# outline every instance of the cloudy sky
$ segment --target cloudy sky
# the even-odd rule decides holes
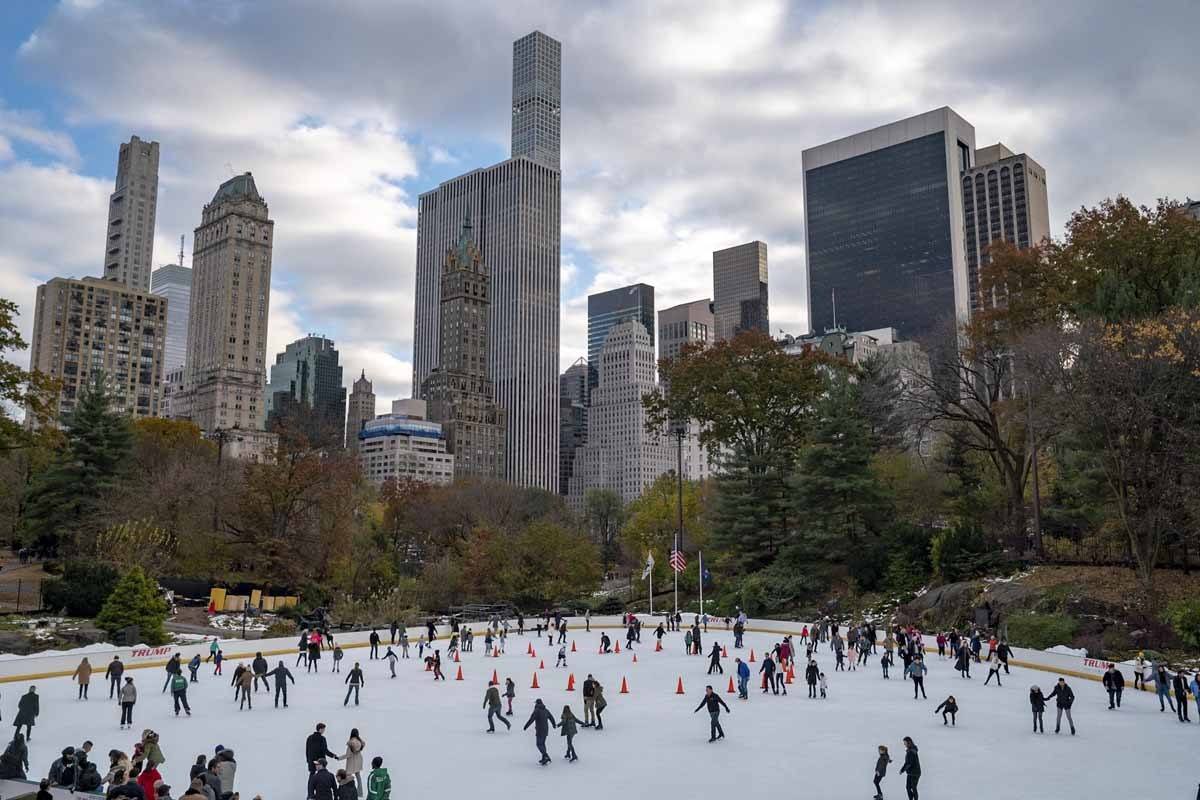
[[[806,329],[800,153],[805,147],[948,104],[974,124],[980,146],[999,140],[1036,158],[1048,171],[1052,226],[1057,234],[1072,210],[1121,192],[1140,202],[1200,195],[1200,96],[1193,57],[1200,7],[1194,0],[1140,4],[1077,2],[993,4],[975,13],[956,4],[670,0],[365,2],[312,0],[65,0],[0,2],[0,293],[29,309],[36,285],[53,276],[99,275],[118,144],[133,134],[162,143],[155,263],[173,262],[183,233],[190,264],[191,234],[217,185],[234,172],[252,171],[276,221],[269,356],[308,331],[336,339],[349,383],[363,367],[374,380],[381,407],[409,391],[417,194],[456,174],[508,156],[511,41],[536,27],[563,41],[563,366],[585,352],[586,294],[642,280],[656,285],[658,308],[711,295],[711,250],[757,238],[769,243],[772,327],[798,333]]]

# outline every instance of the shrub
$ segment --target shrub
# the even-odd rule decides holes
[[[1069,616],[1058,614],[1020,613],[1009,617],[1007,621],[1007,637],[1010,643],[1016,646],[1038,649],[1045,649],[1058,645],[1070,645],[1077,629],[1077,622]]]
[[[107,598],[117,583],[119,575],[115,569],[105,564],[87,561],[70,561],[65,565],[62,578],[45,580],[42,587],[43,595],[43,606],[48,610],[56,612],[63,608],[69,616],[94,617],[99,614]]]
[[[941,530],[933,536],[930,547],[930,560],[934,573],[945,582],[957,582],[993,572],[1005,566],[1006,559],[1002,551],[995,547],[978,527],[967,524]]]
[[[296,633],[298,626],[295,620],[283,619],[277,619],[264,631],[263,638],[277,638],[291,636]]]
[[[167,638],[163,624],[168,612],[167,602],[159,595],[157,584],[147,576],[140,566],[134,566],[121,577],[106,600],[100,612],[96,617],[96,625],[112,635],[124,628],[135,625],[139,627],[141,637],[146,644],[157,645],[165,643]]]
[[[1163,615],[1164,621],[1172,627],[1181,641],[1192,648],[1200,648],[1200,598],[1189,598],[1175,601],[1168,605]]]

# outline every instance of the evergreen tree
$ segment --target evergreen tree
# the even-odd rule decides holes
[[[791,469],[787,454],[779,453],[775,457],[751,456],[736,450],[734,455],[727,459],[723,471],[717,476],[717,492],[711,538],[716,546],[727,554],[740,571],[751,571],[770,565],[789,540],[792,530],[792,505],[789,499],[788,479]]]
[[[140,628],[140,636],[146,644],[155,645],[164,643],[167,637],[163,626],[168,610],[167,603],[159,594],[156,584],[146,574],[141,567],[135,565],[121,577],[96,618],[96,625],[111,634],[134,624]]]
[[[103,373],[95,371],[90,384],[80,393],[75,410],[67,421],[64,444],[47,468],[33,479],[28,492],[21,526],[23,538],[45,552],[55,553],[62,543],[76,543],[80,535],[97,532],[99,524],[96,513],[102,496],[113,488],[131,453],[132,437],[128,418],[112,410],[112,398],[107,389]]]

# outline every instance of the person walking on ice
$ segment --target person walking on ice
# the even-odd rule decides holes
[[[942,703],[938,705],[934,712],[935,715],[941,713],[944,727],[947,723],[947,715],[949,715],[949,723],[952,727],[956,725],[956,717],[958,706],[954,696],[950,695]]]
[[[489,685],[485,695],[483,707],[487,709],[487,716],[489,727],[486,731],[490,733],[495,732],[494,718],[505,724],[506,729],[511,729],[511,724],[502,713],[501,695],[495,681],[489,681]]]
[[[87,699],[89,682],[92,672],[92,667],[87,657],[84,657],[72,675],[72,679],[76,680],[78,684],[78,695],[77,699]]]
[[[1122,694],[1125,683],[1123,674],[1116,667],[1115,663],[1110,663],[1103,677],[1103,685],[1107,692],[1109,701],[1108,708],[1111,710],[1115,708],[1119,709],[1121,705]]]
[[[559,720],[560,735],[565,736],[567,740],[567,749],[564,758],[569,761],[573,762],[578,760],[576,752],[573,745],[574,738],[578,731],[578,720],[568,705],[564,705]]]
[[[748,664],[744,662],[739,657],[735,659],[738,683],[737,684],[739,700],[748,700],[748,682],[751,674]],[[814,682],[810,688],[810,696],[815,696],[814,690],[815,684],[815,675]]]
[[[875,791],[874,800],[883,800],[883,796],[880,785],[882,780],[886,775],[887,767],[892,761],[888,753],[888,748],[884,745],[878,746],[878,756],[874,772],[874,781]]]
[[[718,642],[714,641],[710,655],[710,663],[707,674],[711,674],[715,671],[723,675],[723,668],[720,663],[721,652],[721,648]]]
[[[1060,677],[1054,689],[1045,700],[1055,699],[1057,711],[1055,733],[1059,734],[1062,718],[1065,712],[1069,724],[1072,737],[1077,733],[1072,719],[1071,710],[1075,697],[1073,692],[1064,679]]]
[[[1044,715],[1046,700],[1040,688],[1035,685],[1031,687],[1029,698],[1033,717],[1033,733],[1044,733]]]
[[[705,694],[700,703],[692,713],[696,713],[702,708],[707,708],[710,718],[710,737],[708,742],[713,742],[726,737],[719,720],[722,707],[727,714],[732,712],[720,696],[715,694],[711,685],[706,685]]]
[[[105,675],[109,682],[110,690],[109,698],[113,700],[120,688],[121,680],[124,670],[124,665],[121,661],[119,655],[114,655],[112,661],[108,664]]]
[[[171,691],[174,707],[174,714],[178,717],[182,706],[187,716],[191,716],[190,708],[187,697],[187,689],[190,682],[180,673],[176,673],[172,676]]]
[[[512,716],[513,714],[512,704],[515,697],[515,684],[511,677],[506,677],[505,682],[505,691],[503,696],[506,698],[507,702],[506,716]]]
[[[911,662],[906,670],[914,685],[914,700],[918,699],[918,690],[922,698],[927,698],[924,688],[923,683],[924,676],[928,671],[921,658],[916,658]]]
[[[906,790],[908,800],[919,800],[918,785],[921,775],[921,767],[917,747],[910,737],[904,737],[903,742],[906,749],[904,762],[899,772],[906,775]]]
[[[543,766],[551,762],[546,749],[546,741],[550,725],[557,729],[558,725],[553,716],[545,706],[540,697],[535,702],[535,706],[528,721],[522,729],[526,730],[534,724],[536,746],[541,756],[539,764]]]
[[[137,699],[137,691],[131,676],[125,676],[125,683],[118,694],[118,697],[121,709],[120,726],[121,729],[131,729],[133,724],[133,708]]]
[[[18,700],[18,712],[14,720],[15,733],[19,733],[23,726],[25,729],[25,741],[32,741],[31,730],[36,723],[36,719],[40,712],[40,703],[35,686],[30,686],[29,691]]]
[[[288,708],[287,695],[287,681],[291,681],[293,685],[296,683],[292,674],[281,659],[277,664],[276,668],[267,674],[274,678],[275,700],[275,708],[279,707],[280,694],[282,694],[284,708]]]
[[[349,685],[344,702],[344,706],[348,705],[351,693],[355,694],[354,695],[355,706],[359,706],[359,696],[360,690],[365,682],[364,674],[359,662],[355,662],[354,667],[350,670],[344,683]]]

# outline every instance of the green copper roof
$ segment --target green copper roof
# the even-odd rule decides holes
[[[251,172],[245,172],[222,183],[213,197],[213,204],[223,201],[247,198],[261,203],[262,197],[258,192]]]

